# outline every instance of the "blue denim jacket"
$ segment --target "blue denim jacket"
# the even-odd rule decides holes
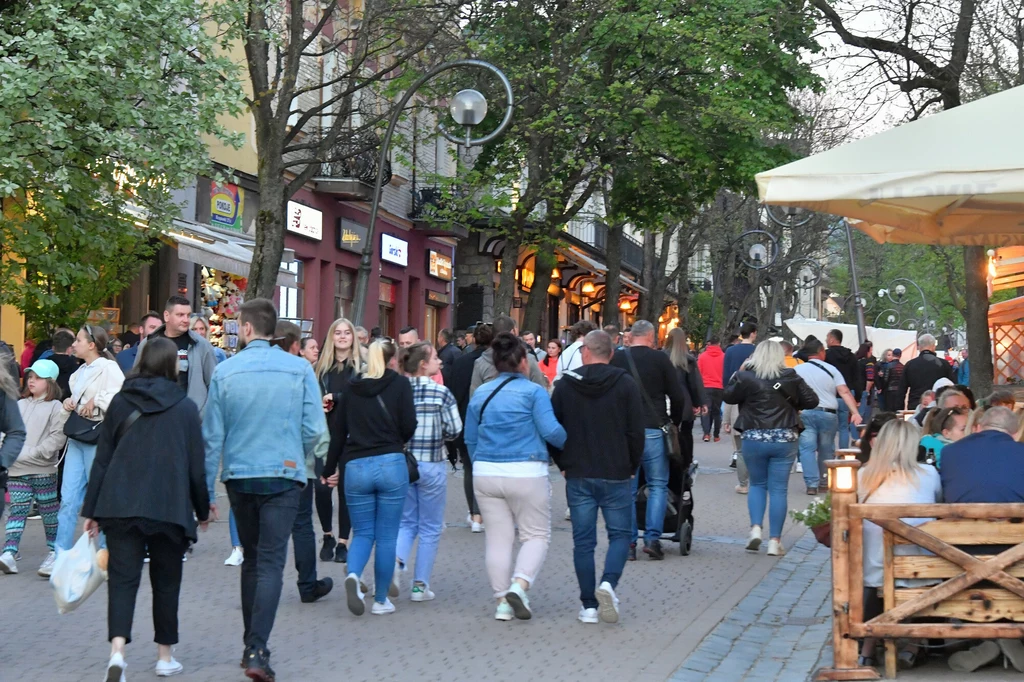
[[[549,456],[545,441],[560,449],[566,441],[566,433],[555,417],[549,395],[545,389],[519,374],[501,373],[497,378],[481,386],[473,395],[468,407],[464,433],[464,439],[473,462],[481,461],[503,463],[529,461],[547,461]],[[480,414],[484,402],[507,378],[513,378],[488,404],[481,425]]]
[[[270,477],[291,479],[305,484],[307,478],[306,454],[312,455],[315,445],[327,428],[319,387],[310,364],[302,358],[291,355],[264,340],[254,340],[235,356],[217,365],[211,380],[203,425],[206,454],[207,482],[212,501],[218,470],[222,468],[221,480]]]

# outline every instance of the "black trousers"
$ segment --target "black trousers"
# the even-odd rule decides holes
[[[706,390],[710,401],[710,405],[708,414],[701,417],[703,435],[706,436],[712,435],[712,426],[713,428],[713,436],[717,439],[720,435],[722,420],[722,405],[724,394],[724,389],[711,388]]]
[[[285,492],[271,495],[265,495],[237,492],[229,480],[227,488],[244,554],[241,575],[241,598],[244,629],[243,640],[246,647],[265,650],[275,621],[283,583],[283,572],[287,557],[287,545],[292,533],[302,488],[297,484]]]
[[[332,513],[333,509],[332,488],[320,482],[320,476],[323,471],[323,462],[319,459],[315,469],[317,476],[314,483],[315,491],[315,501],[316,511],[324,534],[332,533]],[[338,506],[338,531],[336,536],[338,540],[348,540],[351,533],[351,523],[344,495],[344,466],[338,466],[339,482],[337,488],[339,501]]]
[[[312,518],[314,498],[314,482],[310,480],[300,493],[297,512],[292,530],[292,536],[294,563],[298,576],[297,585],[300,596],[312,595],[315,589],[317,580],[316,559],[316,538]]]
[[[178,644],[178,607],[183,565],[182,558],[188,546],[173,541],[163,534],[147,535],[136,529],[112,529],[105,531],[109,554],[108,569],[108,638],[123,637],[131,643],[131,631],[137,594],[141,579],[147,547],[150,555],[149,572],[153,596],[152,610],[156,644],[173,645]]]
[[[467,507],[471,515],[480,515],[480,511],[475,496],[473,485],[472,463],[466,445],[461,435],[456,442],[456,443],[463,466],[464,476],[464,491],[467,503]]]

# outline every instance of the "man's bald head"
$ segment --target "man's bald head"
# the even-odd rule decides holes
[[[979,424],[982,431],[993,430],[1000,431],[1015,436],[1020,426],[1020,420],[1016,414],[1011,410],[1005,407],[994,407],[985,412],[981,419]]]
[[[607,364],[610,360],[614,351],[614,345],[609,334],[602,330],[590,331],[584,338],[583,354],[583,364]]]

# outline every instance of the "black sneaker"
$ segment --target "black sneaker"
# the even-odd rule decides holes
[[[333,535],[324,535],[323,540],[323,545],[319,555],[321,561],[332,561],[334,557],[334,552],[337,542]]]
[[[247,649],[245,657],[245,675],[249,678],[258,682],[275,682],[275,674],[269,663],[270,653],[264,650]]]
[[[312,593],[310,594],[300,595],[300,598],[303,603],[312,603],[317,601],[331,592],[333,588],[333,582],[331,578],[328,577],[323,579],[318,580]]]
[[[806,494],[810,496],[813,496],[818,495],[819,491],[820,490],[816,487],[807,487],[806,490]]]
[[[347,545],[339,542],[335,548],[334,561],[336,563],[347,563],[348,553],[348,549]]]
[[[729,468],[736,469],[737,467],[738,454],[734,452],[731,459],[729,466]]]
[[[645,543],[644,552],[650,556],[651,560],[664,560],[664,553],[660,541],[656,540],[651,543]]]
[[[637,561],[636,543],[631,543],[629,548],[628,561]]]

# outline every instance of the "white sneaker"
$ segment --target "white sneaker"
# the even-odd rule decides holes
[[[505,601],[503,601],[498,604],[495,615],[495,619],[499,621],[511,621],[514,617],[514,612],[511,606]]]
[[[803,473],[803,469],[802,464],[798,459],[795,464],[795,473]]]
[[[785,554],[785,550],[779,540],[770,539],[768,544],[767,555],[770,556],[782,556]]]
[[[599,622],[598,611],[596,608],[589,608],[581,607],[581,608],[578,614],[578,620],[583,623],[588,624],[595,624]]]
[[[427,585],[420,583],[414,583],[411,593],[411,601],[416,602],[420,602],[429,601],[435,599],[435,594],[431,591]]]
[[[528,620],[532,618],[529,600],[525,592],[518,582],[513,582],[506,594],[506,600],[513,611],[516,618],[523,620]]]
[[[567,507],[564,516],[565,521],[570,521],[571,519],[571,510]]]
[[[123,655],[118,653],[112,655],[109,660],[105,682],[124,682],[126,665]]]
[[[598,612],[600,619],[606,623],[614,623],[618,622],[619,616],[619,600],[610,584],[606,580],[600,584],[595,593],[595,596],[599,603]]]
[[[762,540],[762,532],[761,527],[754,525],[751,529],[746,546],[746,550],[756,552],[759,550]]]
[[[18,570],[15,559],[15,556],[9,552],[0,553],[0,573],[9,574],[17,574]]]
[[[51,551],[42,563],[36,573],[41,577],[47,577],[45,578],[51,577],[56,557],[56,552]]]
[[[347,604],[350,611],[355,615],[360,616],[365,613],[365,593],[361,588],[359,577],[355,573],[351,573],[346,577],[345,586],[347,598]]]
[[[388,593],[388,597],[397,598],[400,593],[400,575],[403,570],[396,560],[395,568],[393,572],[391,584],[389,586]]]
[[[232,551],[228,558],[224,561],[224,565],[229,566],[240,566],[244,560],[244,556],[242,548],[237,546],[233,547]]]
[[[371,611],[372,615],[387,615],[395,612],[395,606],[391,603],[390,599],[386,598],[383,604],[374,601]]]
[[[172,657],[170,661],[157,660],[155,669],[156,675],[160,677],[167,677],[179,674],[183,671],[183,665]]]

